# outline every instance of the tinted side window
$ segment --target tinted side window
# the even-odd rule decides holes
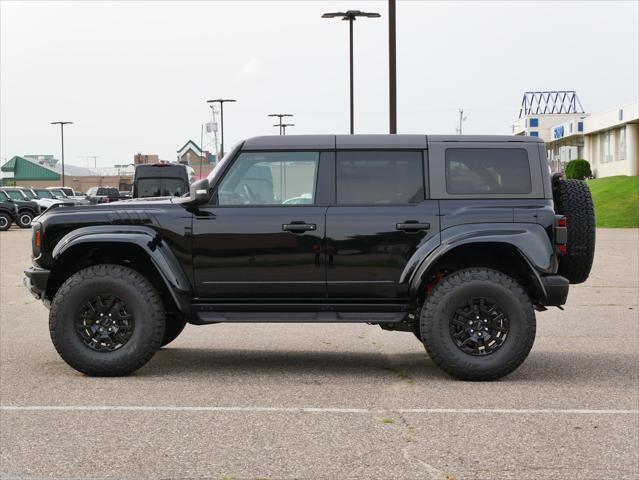
[[[337,180],[337,202],[341,204],[394,204],[417,203],[424,200],[423,171],[422,152],[398,151],[352,151],[350,152],[338,152],[336,172]]]
[[[451,194],[523,194],[530,193],[532,189],[530,167],[527,153],[525,149],[471,148],[451,148],[446,150],[445,158],[446,180],[446,191]]]
[[[317,172],[319,161],[319,152],[246,152],[241,154],[226,174],[218,188],[218,205],[290,205],[313,204],[315,200],[315,192]]]

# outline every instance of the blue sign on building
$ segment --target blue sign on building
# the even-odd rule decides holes
[[[561,126],[555,127],[553,131],[553,137],[556,139],[562,138],[564,135],[564,127],[562,124]]]

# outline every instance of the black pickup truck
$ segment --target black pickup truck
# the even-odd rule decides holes
[[[50,307],[49,325],[52,340],[63,360],[82,373],[101,376],[126,375],[145,365],[159,348],[175,339],[187,323],[201,325],[228,322],[362,322],[416,335],[437,365],[456,378],[488,381],[509,374],[522,363],[533,346],[536,328],[535,311],[565,304],[570,283],[585,282],[592,265],[595,235],[593,205],[585,183],[550,176],[544,143],[536,138],[517,136],[315,135],[254,137],[238,144],[206,178],[191,185],[190,196],[92,206],[52,207],[33,224],[33,266],[26,270],[25,285]]]

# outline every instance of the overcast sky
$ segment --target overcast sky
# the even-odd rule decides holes
[[[18,154],[60,154],[59,129],[48,123],[59,119],[76,122],[65,130],[66,162],[86,166],[85,156],[99,155],[98,166],[130,163],[135,152],[158,153],[163,159],[175,159],[175,151],[189,139],[200,142],[200,126],[210,115],[205,99],[223,97],[239,100],[225,109],[226,147],[245,137],[278,133],[267,113],[286,112],[295,113],[290,133],[348,133],[348,23],[320,18],[322,12],[355,9],[379,12],[383,18],[358,20],[355,25],[355,133],[387,133],[388,126],[387,2],[336,1],[332,2],[85,2],[1,2],[0,155],[3,160]],[[524,90],[575,89],[588,113],[609,109],[638,99],[639,2],[435,2],[399,1],[397,7],[398,133],[454,133],[458,108],[463,107],[468,117],[463,133],[510,133]]]

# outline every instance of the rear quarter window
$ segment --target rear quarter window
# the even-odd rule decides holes
[[[451,194],[527,194],[532,192],[532,185],[529,159],[526,149],[506,148],[448,148],[445,155],[446,192]]]

